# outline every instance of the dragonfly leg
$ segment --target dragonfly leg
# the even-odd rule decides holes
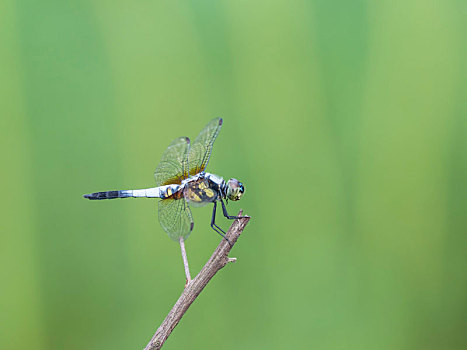
[[[220,199],[222,206],[223,211],[223,215],[228,219],[238,219],[245,218],[245,216],[231,216],[228,214],[226,206],[222,199]]]
[[[211,226],[213,229],[215,231],[220,235],[228,242],[230,246],[232,246],[231,242],[226,238],[225,234],[226,234],[219,226],[215,224],[215,219],[216,213],[217,203],[215,200],[214,204],[212,218],[211,222]]]

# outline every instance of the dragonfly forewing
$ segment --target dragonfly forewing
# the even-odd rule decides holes
[[[195,140],[192,144],[190,148],[188,159],[189,167],[189,174],[194,175],[199,173],[205,171],[207,165],[209,161],[215,139],[216,139],[222,126],[223,121],[222,118],[213,118],[199,134]]]

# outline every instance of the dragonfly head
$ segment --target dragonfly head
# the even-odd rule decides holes
[[[244,192],[244,188],[243,184],[236,179],[232,178],[228,181],[227,186],[227,199],[234,201],[236,201],[240,200]]]

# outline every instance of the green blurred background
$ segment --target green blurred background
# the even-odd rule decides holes
[[[225,124],[216,143],[208,170],[222,176],[239,178],[247,186],[244,200],[228,205],[232,213],[242,208],[253,218],[231,254],[239,259],[216,276],[192,306],[165,345],[166,349],[465,349],[467,345],[467,188],[467,50],[465,42],[467,6],[465,1],[324,1],[3,1],[0,5],[1,236],[0,247],[0,349],[143,349],[182,291],[185,279],[178,245],[169,239],[158,224],[154,200],[85,201],[80,195],[93,191],[138,188],[154,185],[153,172],[166,146],[177,136],[194,137],[211,118],[222,115]],[[194,209],[195,230],[186,243],[192,273],[198,272],[220,240],[209,226],[211,208]],[[227,228],[230,222],[219,217],[220,226]]]

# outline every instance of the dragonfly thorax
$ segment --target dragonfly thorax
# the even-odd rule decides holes
[[[186,201],[188,202],[193,206],[203,206],[225,197],[227,185],[223,178],[213,174],[203,172],[190,177],[182,182],[182,186],[181,190]]]

